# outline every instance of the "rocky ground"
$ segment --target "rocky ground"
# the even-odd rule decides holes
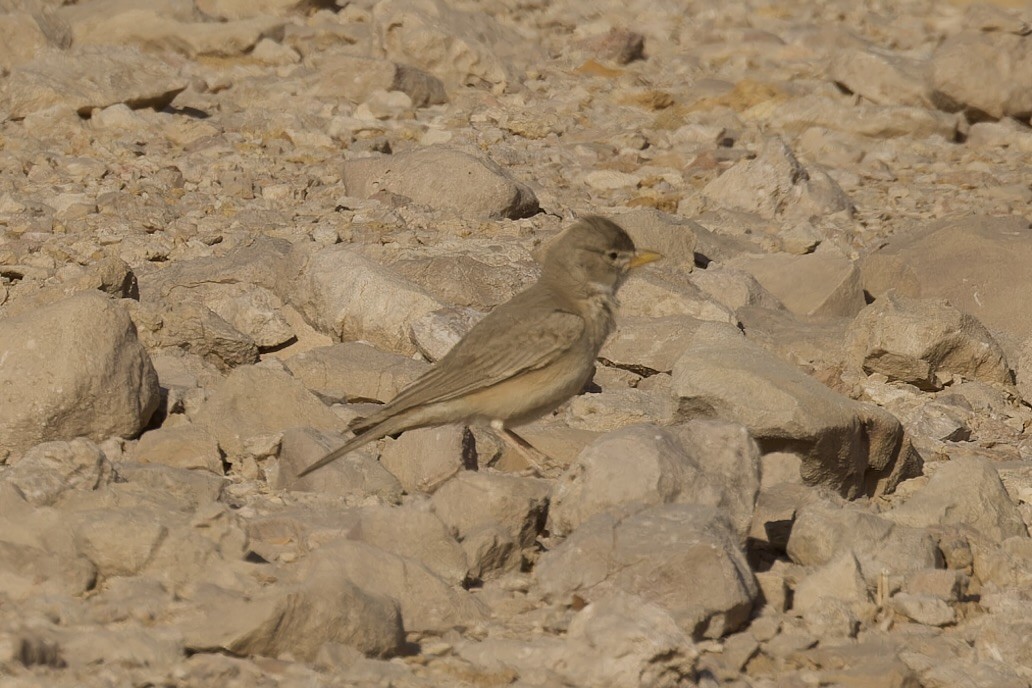
[[[1032,271],[1028,158],[1032,151],[1032,37],[1015,3],[626,0],[622,2],[187,0],[0,0],[0,674],[4,686],[444,686],[1027,687],[1032,685],[1032,407]],[[452,427],[415,431],[365,448],[298,482],[296,472],[344,439],[348,421],[392,397],[485,313],[534,280],[541,247],[577,215],[607,214],[665,257],[625,284],[619,328],[603,350],[592,386],[522,434],[555,461],[539,476],[488,432]]]

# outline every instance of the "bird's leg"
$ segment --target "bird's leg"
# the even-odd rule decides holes
[[[490,422],[490,427],[503,442],[521,454],[531,467],[530,472],[539,477],[546,477],[544,466],[551,462],[550,457],[534,447],[518,434],[504,427],[504,422],[497,419]]]

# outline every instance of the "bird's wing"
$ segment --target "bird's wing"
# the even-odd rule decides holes
[[[416,406],[453,399],[474,391],[486,388],[529,371],[549,365],[574,345],[584,332],[585,322],[579,315],[556,309],[531,310],[520,313],[518,322],[509,312],[496,311],[490,314],[473,328],[453,349],[422,377],[404,390],[375,416],[391,415]]]

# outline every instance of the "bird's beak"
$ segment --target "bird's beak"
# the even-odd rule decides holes
[[[658,260],[663,257],[661,253],[649,250],[637,250],[629,262],[629,268],[636,268]]]

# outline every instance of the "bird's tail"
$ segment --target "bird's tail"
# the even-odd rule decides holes
[[[351,426],[358,434],[341,446],[299,472],[295,478],[299,479],[323,467],[345,455],[369,443],[390,435],[400,432],[408,428],[403,418],[396,416],[374,425],[370,426],[357,422]]]

